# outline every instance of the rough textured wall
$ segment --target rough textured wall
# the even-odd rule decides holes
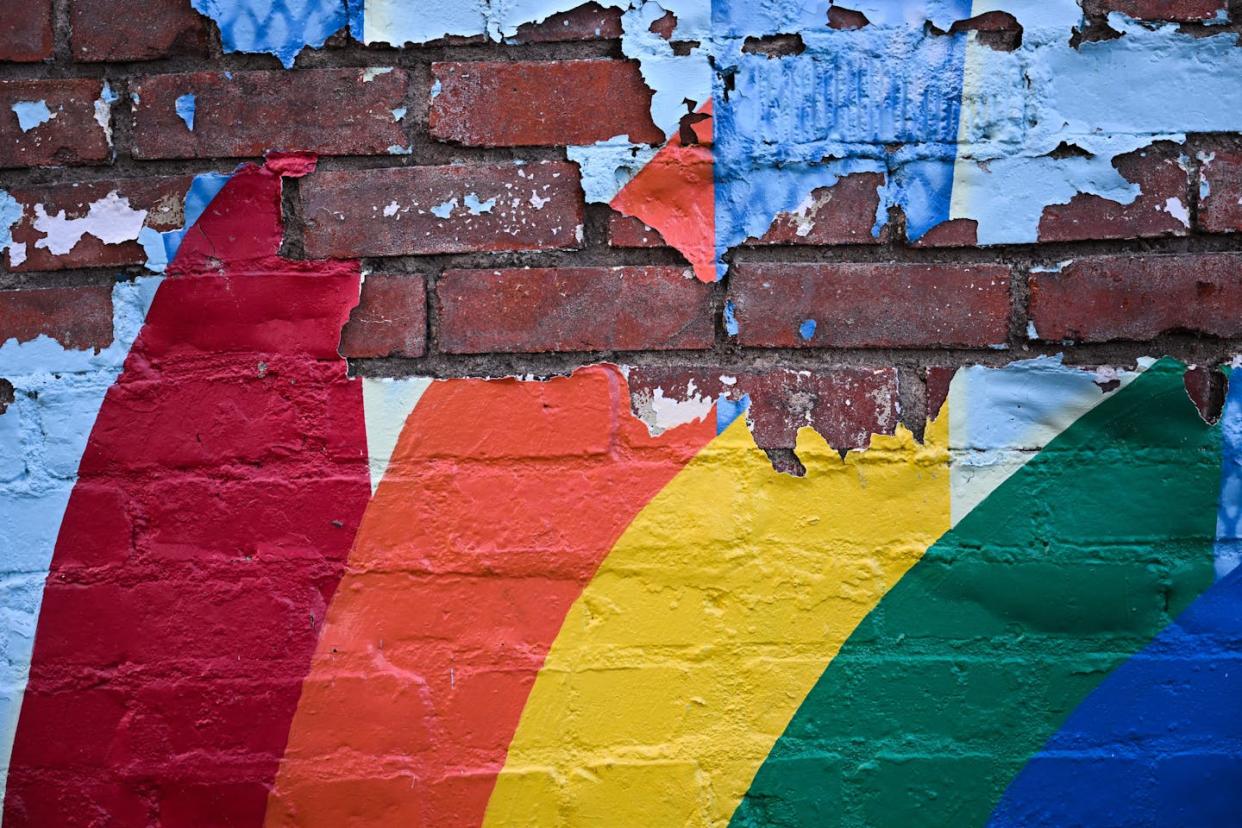
[[[1236,821],[1242,784],[1242,572],[1242,383],[1228,383],[1242,344],[1242,7],[1227,0],[775,0],[763,3],[698,0],[157,0],[23,0],[0,14],[0,771],[5,826],[1222,825]]]

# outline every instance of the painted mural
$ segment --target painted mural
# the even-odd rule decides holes
[[[1162,357],[1099,372],[1047,357],[959,369],[918,437],[903,426],[844,451],[808,427],[796,439],[803,476],[777,472],[748,429],[748,398],[731,390],[658,426],[634,412],[625,366],[599,363],[554,378],[353,378],[337,347],[365,276],[358,262],[282,258],[281,182],[311,173],[315,158],[289,153],[196,180],[186,197],[184,227],[163,232],[134,223],[152,274],[115,285],[113,345],[79,352],[48,339],[0,342],[0,369],[15,397],[0,415],[0,630],[0,765],[5,825],[38,825],[246,826],[899,826],[1229,825],[1237,821],[1242,773],[1242,383],[1231,384],[1220,421],[1207,422],[1186,392],[1186,364]],[[950,221],[969,221],[981,244],[1035,242],[1043,207],[1088,192],[1126,204],[1139,194],[1111,160],[1186,131],[1242,130],[1242,52],[1216,38],[1115,20],[1129,38],[1071,50],[1064,36],[1076,2],[853,2],[866,28],[826,28],[830,2],[625,1],[623,50],[641,63],[667,143],[657,148],[618,140],[572,149],[589,196],[656,227],[706,282],[723,277],[727,253],[849,172],[877,172],[883,197],[874,233],[900,205],[913,240]],[[195,1],[235,51],[275,53],[286,65],[346,25],[365,43],[423,43],[449,34],[505,36],[570,4],[549,0]],[[1173,59],[1194,53],[1202,95],[1150,94],[1149,40]],[[767,38],[797,36],[798,50],[778,59],[755,49]],[[674,12],[681,51],[651,25]],[[727,309],[727,325],[745,325],[745,308]]]
[[[1237,555],[1242,454],[1242,386],[1234,385],[1220,423],[1206,423],[1184,390],[1184,365],[1162,358],[1103,376],[1047,358],[959,370],[921,442],[903,428],[842,455],[809,427],[797,436],[804,477],[778,473],[747,431],[745,399],[723,398],[658,435],[632,412],[624,368],[600,364],[547,380],[350,380],[336,344],[363,277],[356,263],[280,259],[280,179],[308,172],[313,160],[287,156],[239,169],[177,241],[165,276],[118,287],[116,350],[77,354],[42,339],[0,351],[18,397],[3,417],[7,559],[25,588],[4,594],[6,821],[26,825],[145,824],[153,800],[160,825],[316,825],[1007,825],[1226,824],[1237,803]]]

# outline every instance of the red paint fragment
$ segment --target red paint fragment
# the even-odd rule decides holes
[[[693,267],[696,277],[704,282],[716,282],[713,161],[711,146],[713,122],[708,117],[691,126],[700,143],[684,146],[680,135],[674,135],[652,160],[612,199],[611,206],[620,212],[638,219],[657,231],[672,246],[684,255]],[[710,100],[698,112],[711,116]]]

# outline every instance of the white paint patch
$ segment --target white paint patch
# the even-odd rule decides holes
[[[85,235],[92,235],[106,244],[116,244],[138,240],[148,211],[132,209],[127,198],[121,197],[114,190],[106,196],[90,204],[86,215],[80,218],[68,219],[63,209],[54,215],[49,215],[42,204],[35,205],[34,229],[44,235],[34,243],[36,248],[46,249],[54,255],[63,255],[69,253]]]
[[[658,436],[668,430],[689,423],[703,420],[711,415],[714,399],[710,397],[704,397],[696,393],[695,382],[689,381],[684,399],[665,397],[663,387],[658,387],[649,395],[641,393],[633,395],[637,415],[646,425],[651,436]]]
[[[406,421],[433,380],[426,378],[393,379],[389,378],[363,378],[364,417],[368,449],[371,489],[373,495],[389,468],[392,455]]]
[[[541,210],[552,199],[540,197],[536,192],[533,191],[529,200],[529,204],[537,210]]]
[[[1188,208],[1179,198],[1172,197],[1167,199],[1162,209],[1178,220],[1186,227],[1190,227],[1190,216]]]
[[[394,69],[391,67],[370,67],[363,70],[362,77],[362,82],[367,83],[374,81],[377,77],[391,73]]]
[[[443,219],[448,219],[458,204],[458,198],[454,197],[430,208],[430,212],[438,218]]]
[[[120,99],[105,80],[102,88],[100,98],[94,102],[94,118],[104,132],[109,147],[113,147],[113,134],[111,122],[111,105]],[[135,94],[135,106],[137,103],[137,95]]]
[[[399,204],[394,200],[384,207],[383,214],[386,217],[392,217],[399,211]]]

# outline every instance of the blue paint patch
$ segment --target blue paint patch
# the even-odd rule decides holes
[[[724,395],[720,395],[717,400],[717,434],[723,433],[737,418],[741,416],[749,409],[751,401],[749,395],[744,395],[736,402]]]
[[[430,212],[438,218],[443,219],[448,219],[457,205],[457,199],[454,197],[430,208]]]
[[[1242,570],[1235,570],[1204,593],[1148,646],[1119,667],[1072,713],[1068,720],[1012,782],[992,816],[989,825],[1004,828],[1011,826],[1136,825],[1214,826],[1235,824],[1242,807],[1242,705],[1242,654],[1236,644],[1242,637]]]
[[[1216,570],[1219,577],[1234,571],[1242,561],[1242,373],[1234,368],[1230,373],[1230,381],[1225,405],[1220,424],[1222,435],[1222,467],[1221,494],[1217,523],[1215,553]]]
[[[480,201],[476,194],[470,193],[464,197],[463,202],[470,214],[475,216],[491,212],[497,202],[497,198],[493,197],[485,201]]]
[[[806,319],[799,327],[799,336],[804,341],[810,341],[815,335],[817,324],[816,320],[812,319]]]
[[[54,117],[44,100],[36,101],[17,101],[10,107],[17,117],[19,126],[22,132],[28,132],[50,121]]]
[[[209,173],[196,175],[186,195],[184,206],[184,223],[181,228],[162,233],[146,226],[140,231],[138,239],[147,256],[146,268],[152,272],[163,273],[175,256],[186,233],[199,219],[207,207],[232,177],[226,174]]]
[[[735,306],[732,300],[727,300],[724,305],[723,318],[725,328],[728,335],[733,336],[737,336],[739,332],[739,327],[736,317]]]
[[[196,96],[191,93],[180,95],[175,101],[174,107],[177,114],[184,122],[188,130],[193,131],[196,111]]]
[[[406,115],[408,111],[406,107],[399,107],[391,110],[394,120],[395,121],[400,122]]]
[[[351,23],[352,16],[347,13],[345,0],[192,0],[193,7],[219,24],[225,52],[268,53],[275,55],[285,68],[291,68],[299,52],[305,47],[318,48],[331,36]],[[361,22],[361,0],[358,0],[357,16]]]
[[[0,252],[7,250],[13,245],[12,229],[21,219],[23,212],[21,204],[6,191],[0,189]]]

